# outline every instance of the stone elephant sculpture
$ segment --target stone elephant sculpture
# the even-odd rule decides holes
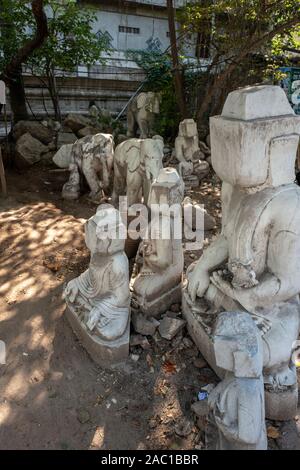
[[[157,177],[161,168],[164,166],[162,162],[164,142],[162,137],[158,136],[152,138],[142,139],[128,139],[117,146],[115,150],[114,163],[114,181],[112,199],[113,204],[118,204],[118,196],[127,195],[129,206],[135,203],[141,202],[142,196],[147,204],[151,184]]]
[[[112,171],[113,173],[114,147],[114,142],[112,134],[107,134],[97,133],[99,134],[86,136],[76,141],[73,145],[71,153],[70,174],[69,181],[63,186],[62,195],[64,199],[77,199],[80,194],[80,178],[81,174],[84,176],[91,190],[90,197],[94,199],[101,195],[103,189],[106,193],[110,186]]]
[[[160,93],[152,92],[143,92],[134,97],[130,103],[127,110],[127,137],[135,137],[136,135],[137,128],[139,128],[140,134],[140,138],[142,139],[154,136],[153,127],[155,115],[159,114],[160,108],[161,97]]]

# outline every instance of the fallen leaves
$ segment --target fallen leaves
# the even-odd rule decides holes
[[[270,425],[270,426],[267,427],[267,437],[273,439],[278,439],[281,435],[278,428],[275,427]]]

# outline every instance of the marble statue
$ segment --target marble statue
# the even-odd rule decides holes
[[[178,172],[183,177],[188,177],[193,174],[198,177],[198,182],[208,174],[210,168],[209,163],[204,160],[204,154],[200,151],[199,144],[199,140],[197,126],[193,119],[184,119],[179,125],[179,132],[175,142],[175,154],[176,158],[179,162]]]
[[[90,195],[91,199],[96,199],[102,196],[102,190],[108,191],[110,186],[111,178],[113,169],[114,149],[113,135],[100,133],[93,135],[88,135],[76,141],[73,145],[71,153],[70,174],[69,181],[63,186],[62,195],[64,199],[77,199],[80,195],[80,175],[83,174],[91,190]]]
[[[91,253],[90,263],[88,269],[78,277],[68,282],[64,289],[63,296],[67,304],[67,316],[75,332],[94,360],[101,365],[109,365],[127,358],[129,345],[129,277],[128,260],[124,252],[125,236],[126,231],[118,211],[111,206],[103,208],[99,206],[97,213],[87,221],[85,227],[86,244]]]
[[[177,205],[179,209],[183,198],[184,186],[182,181],[176,170],[172,168],[163,168],[160,172],[156,180],[151,187],[148,204],[151,209],[151,221],[148,228],[148,235],[141,243],[142,260],[137,275],[132,284],[132,294],[133,304],[138,306],[139,310],[147,316],[156,316],[166,311],[171,305],[181,300],[181,286],[183,267],[184,262],[182,245],[180,237],[175,238],[175,224],[179,222],[175,220],[176,214],[169,210],[170,206]],[[165,227],[167,232],[162,233]]]
[[[116,206],[119,196],[127,195],[129,206],[135,203],[141,202],[143,195],[144,203],[147,204],[148,197],[151,184],[157,177],[161,168],[163,167],[163,149],[164,145],[163,138],[159,136],[155,136],[151,139],[130,139],[123,142],[118,145],[115,150],[114,161],[114,178],[112,200]]]
[[[127,110],[127,137],[135,137],[136,135],[137,128],[139,128],[140,134],[140,138],[143,139],[151,137],[154,135],[153,126],[155,118],[155,115],[158,115],[160,111],[160,104],[161,98],[160,93],[152,92],[143,92],[135,96],[129,104]]]
[[[296,411],[298,394],[295,366],[291,360],[292,346],[299,334],[300,250],[300,189],[295,183],[295,162],[300,130],[300,118],[295,115],[282,88],[274,86],[257,86],[243,88],[228,94],[221,116],[210,118],[212,162],[214,169],[223,182],[222,189],[222,232],[203,253],[200,259],[188,269],[186,284],[183,293],[183,312],[194,340],[207,360],[222,378],[223,373],[217,365],[211,338],[211,331],[220,311],[244,311],[250,314],[262,334],[266,416],[271,419],[282,420],[293,418]]]
[[[217,365],[226,371],[224,379],[211,391],[208,397],[208,405],[218,431],[219,437],[217,445],[218,450],[262,450],[267,449],[267,442],[265,421],[264,386],[262,373],[263,359],[261,334],[252,318],[247,312],[225,312],[219,314],[213,333],[213,341],[216,360]]]

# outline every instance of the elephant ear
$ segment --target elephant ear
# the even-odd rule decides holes
[[[127,153],[127,166],[129,171],[131,172],[135,172],[138,168],[140,164],[140,156],[141,150],[140,152],[140,147],[136,146],[137,145],[133,145],[127,150],[126,155]]]
[[[137,108],[139,109],[143,108],[146,104],[147,100],[147,94],[145,93],[140,93],[137,98]]]

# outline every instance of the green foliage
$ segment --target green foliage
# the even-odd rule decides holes
[[[79,64],[91,65],[97,61],[101,61],[101,53],[109,50],[109,41],[105,36],[99,37],[94,33],[92,28],[96,17],[92,9],[86,8],[80,8],[75,0],[45,0],[44,4],[48,19],[48,27],[49,35],[41,47],[37,49],[30,59],[29,64],[39,73],[45,73],[49,67],[72,71]],[[31,38],[35,29],[35,24],[29,3],[25,0],[0,0],[1,11],[0,18],[2,23],[0,49],[0,69],[12,58],[25,41]]]
[[[179,13],[178,18],[186,42],[193,42],[196,37],[199,46],[203,40],[209,40],[210,62],[205,71],[199,69],[198,80],[194,81],[193,87],[197,90],[194,100],[198,124],[207,123],[209,115],[219,112],[228,92],[237,87],[265,81],[276,81],[278,66],[288,65],[289,55],[286,48],[297,41],[297,30],[299,35],[300,13],[300,0],[202,0],[197,2],[192,2],[183,7]]]
[[[45,0],[45,7],[47,12],[49,36],[41,48],[36,51],[31,61],[34,66],[43,70],[51,65],[56,68],[71,71],[79,64],[91,65],[97,61],[101,61],[101,53],[109,49],[108,39],[103,36],[99,37],[92,31],[92,26],[96,18],[92,10],[85,8],[80,8],[75,0],[66,0],[62,1],[52,0]]]
[[[172,63],[171,58],[168,54],[157,49],[150,49],[144,50],[131,50],[127,51],[127,57],[133,60],[144,70],[146,77],[143,88],[143,91],[157,91],[161,93],[162,99],[160,107],[160,112],[155,121],[155,131],[166,139],[173,139],[177,133],[180,117],[176,100],[172,71]]]

